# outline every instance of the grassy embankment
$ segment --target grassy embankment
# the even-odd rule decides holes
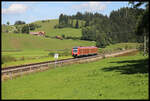
[[[140,54],[135,55],[135,54],[132,56],[126,56],[110,58],[103,59],[96,62],[87,63],[81,64],[75,64],[70,66],[66,66],[59,68],[49,70],[42,72],[35,73],[16,78],[17,79],[10,80],[3,82],[2,83],[2,99],[148,99],[148,64],[148,58],[147,56],[143,56]]]

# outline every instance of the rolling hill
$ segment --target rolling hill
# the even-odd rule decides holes
[[[60,40],[56,39],[48,38],[43,37],[35,36],[24,34],[19,33],[15,34],[11,32],[9,33],[2,33],[2,50],[14,49],[29,50],[37,50],[54,49],[58,49],[71,48],[75,46],[91,46],[95,45],[95,42],[84,41],[78,40]],[[81,29],[69,28],[55,29],[54,26],[59,23],[57,19],[54,20],[45,20],[33,22],[31,23],[36,24],[41,26],[40,28],[36,28],[33,32],[40,31],[45,31],[47,36],[51,36],[52,37],[56,36],[60,36],[64,34],[66,36],[77,37],[81,37]],[[12,30],[13,30],[13,27],[3,26],[2,29],[3,30],[8,28]]]
[[[63,40],[47,38],[38,36],[31,35],[25,34],[9,34],[3,33],[2,36],[2,51],[5,50],[17,49],[24,50],[38,50],[55,49],[63,49],[67,48],[69,49],[75,46],[95,46],[95,42],[84,41],[78,40]]]

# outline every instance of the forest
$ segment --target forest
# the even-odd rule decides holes
[[[109,16],[96,12],[96,13],[87,12],[81,13],[82,12],[77,12],[76,14],[71,16],[63,14],[60,14],[59,19],[59,24],[54,27],[59,28],[69,27],[76,28],[82,28],[82,35],[81,40],[97,41],[96,42],[96,46],[102,48],[106,47],[107,45],[112,44],[124,42],[143,42],[143,36],[141,35],[137,35],[135,32],[138,19],[139,16],[144,13],[145,10],[141,8],[136,9],[136,8],[123,7],[115,11],[112,11]],[[79,20],[82,21],[84,21],[80,27],[79,25]],[[73,22],[74,20],[76,21],[75,26],[73,26]]]

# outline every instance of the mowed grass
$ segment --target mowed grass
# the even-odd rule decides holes
[[[147,56],[143,56],[140,54],[136,54],[138,55],[130,56],[126,56],[110,58],[106,58],[95,62],[80,64],[76,64],[68,66],[61,67],[49,70],[42,72],[35,73],[19,77],[15,79],[2,82],[2,99],[148,99],[148,91],[149,93],[148,86],[148,58]]]

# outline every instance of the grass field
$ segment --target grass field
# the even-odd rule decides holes
[[[45,60],[45,61],[52,60],[53,57],[48,57],[48,54],[52,52],[52,51],[45,51],[48,50],[60,50],[67,49],[71,52],[71,48],[75,47],[76,46],[95,46],[95,42],[86,41],[76,40],[64,40],[54,39],[42,37],[30,35],[24,34],[14,34],[8,33],[10,34],[3,33],[2,36],[2,53],[1,51],[2,56],[6,56],[8,55],[13,57],[17,59],[17,60],[22,58],[26,60],[17,61],[2,63],[2,67],[12,66],[15,65],[19,65],[29,63],[33,63],[37,61],[37,62],[41,61],[41,62]],[[58,51],[53,51],[54,54],[55,53],[62,53]],[[60,58],[64,58],[66,57],[64,56]],[[15,50],[19,50],[20,51],[15,51]],[[70,55],[69,58],[70,56],[71,58],[71,53]],[[66,58],[68,58],[68,57],[67,55]],[[34,59],[37,58],[39,59]]]
[[[2,82],[2,99],[148,99],[148,91],[149,93],[148,86],[148,58],[147,56],[143,56],[140,54],[136,54],[138,55],[128,56],[117,57],[111,58],[107,58],[94,62],[82,64],[77,64],[71,65],[49,70],[42,72],[35,73],[19,77],[15,79]]]
[[[66,37],[68,36],[75,37],[79,37],[80,39],[81,35],[81,28],[75,29],[77,28],[60,28],[62,29],[57,28],[55,29],[54,27],[57,23],[58,25],[58,19],[53,19],[55,20],[46,20],[33,22],[31,23],[36,24],[42,26],[39,28],[34,29],[36,30],[31,30],[31,32],[41,31],[45,31],[46,32],[46,36],[54,37],[55,36],[60,36],[65,35]],[[11,34],[15,28],[12,24],[12,26],[4,26],[3,24],[2,28],[2,32],[5,32],[6,30],[10,31]],[[79,26],[81,26],[81,22],[83,22],[83,24],[86,22],[82,21],[79,20]],[[73,24],[74,24],[75,27],[76,20],[75,19]]]
[[[90,46],[94,45],[95,47],[95,42],[86,41],[78,40],[64,40],[54,39],[42,37],[30,35],[24,34],[2,34],[2,51],[5,50],[13,49],[28,50],[38,50],[55,49],[63,49],[67,48],[69,49],[75,46]]]
[[[41,27],[34,30],[35,31],[41,31],[41,30],[46,32],[46,35],[49,36],[53,37],[56,36],[62,36],[62,35],[74,37],[81,37],[81,28],[78,29],[74,28],[60,28],[62,29],[57,28],[55,29],[54,27],[57,23],[58,25],[58,20],[56,19],[52,20],[45,20],[45,22],[40,21],[34,22],[32,23],[36,24],[41,25]],[[79,26],[81,26],[81,22],[86,23],[84,21],[80,21],[79,19]],[[76,21],[75,19],[73,23],[74,25],[75,26]]]
[[[15,61],[5,62],[1,65],[2,67],[2,68],[10,66],[20,65],[25,64],[34,63],[47,61],[52,60],[54,60],[54,56],[50,55],[52,56],[47,55],[50,53],[58,53],[59,55],[59,59],[69,58],[73,57],[71,55],[71,47],[66,51],[47,51],[43,50],[39,48],[39,50],[37,47],[37,50],[33,48],[35,48],[34,45],[32,47],[33,50],[29,49],[31,48],[26,48],[25,50],[21,50],[21,49],[20,47],[20,51],[14,51],[13,52],[11,48],[9,52],[9,49],[6,50],[8,51],[2,52],[2,56],[10,56],[15,58],[17,60]],[[117,44],[111,45],[105,48],[101,49],[100,47],[99,52],[100,53],[104,53],[117,51],[121,49],[126,47],[130,49],[131,48],[135,48],[140,44],[134,43],[121,43]],[[90,47],[90,41],[89,44],[85,44],[88,46],[89,45]],[[55,50],[55,48],[49,48],[53,50],[53,49]],[[62,46],[60,47],[64,47],[66,46]],[[81,43],[82,45],[84,44],[82,43]],[[23,47],[22,44],[21,46]],[[71,42],[70,44],[72,44]],[[36,44],[35,46],[37,46]],[[43,47],[42,45],[41,47]],[[51,47],[50,45],[49,47]],[[15,50],[15,48],[13,49]],[[21,41],[21,38],[20,39]],[[92,43],[91,44],[92,46]]]
[[[1,65],[2,69],[3,68],[11,66],[17,66],[27,64],[37,63],[42,62],[51,61],[55,60],[54,56],[49,57],[51,56],[42,56],[44,57],[35,58],[31,57],[33,58],[26,58],[15,61],[13,61],[7,62]],[[70,56],[58,56],[60,57],[56,60],[58,60],[70,58],[72,58],[71,54]]]
[[[133,49],[138,49],[140,45],[140,43],[119,43],[115,44],[111,44],[107,46],[104,48],[99,48],[99,52],[102,53],[109,53],[110,51],[110,53],[115,51],[127,49],[131,49],[135,48]]]

